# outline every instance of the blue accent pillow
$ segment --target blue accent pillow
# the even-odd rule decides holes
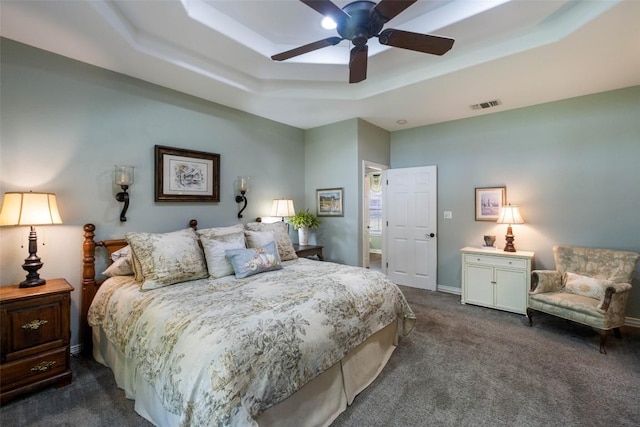
[[[231,264],[235,273],[236,278],[243,278],[263,272],[275,270],[282,268],[281,262],[275,241],[272,241],[261,247],[245,249],[229,249],[224,251]]]

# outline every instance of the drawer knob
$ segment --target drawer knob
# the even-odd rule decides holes
[[[34,366],[30,369],[33,372],[45,372],[49,370],[57,362],[53,361],[44,361]]]
[[[22,329],[29,329],[36,330],[48,322],[47,320],[40,320],[36,319],[29,322],[21,326]]]

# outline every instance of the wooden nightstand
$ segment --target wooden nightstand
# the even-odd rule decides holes
[[[323,246],[309,245],[305,245],[293,244],[296,253],[298,257],[304,257],[317,256],[320,261],[324,261],[323,254]]]
[[[0,402],[5,402],[19,395],[54,384],[59,387],[70,384],[72,375],[70,367],[70,293],[74,288],[64,279],[47,280],[46,285],[30,288],[20,288],[16,285],[12,286],[0,287],[0,322],[1,336],[0,359]]]

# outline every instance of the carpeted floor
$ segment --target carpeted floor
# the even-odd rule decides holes
[[[384,371],[372,385],[357,397],[353,405],[333,423],[334,427],[358,426],[379,427],[435,426],[637,426],[640,419],[640,329],[623,327],[623,339],[609,338],[608,355],[598,353],[599,335],[591,329],[543,314],[534,317],[534,328],[528,327],[524,316],[468,305],[461,305],[459,296],[402,287],[419,320],[410,336],[402,340]],[[93,361],[74,358],[72,365],[74,376],[72,385],[60,389],[50,388],[3,405],[0,411],[0,423],[3,427],[16,426],[150,426],[148,422],[135,413],[134,406],[115,385],[111,371]]]

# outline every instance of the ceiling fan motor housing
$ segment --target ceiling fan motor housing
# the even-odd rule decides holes
[[[337,31],[342,38],[349,40],[356,46],[361,46],[367,43],[368,39],[378,35],[385,23],[378,13],[370,13],[376,5],[374,2],[365,0],[351,2],[341,9],[352,18],[338,22]]]

